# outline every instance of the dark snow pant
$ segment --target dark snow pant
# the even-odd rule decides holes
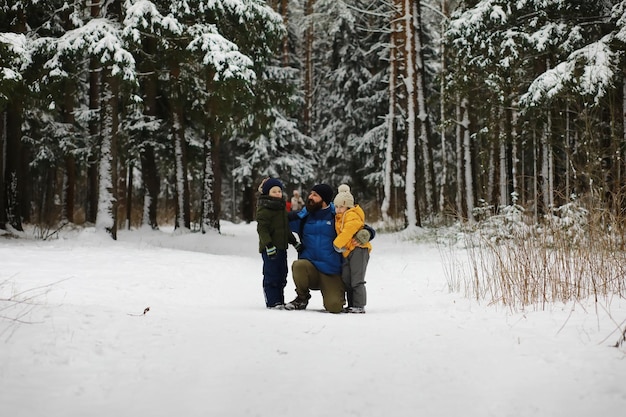
[[[320,290],[322,294],[324,307],[328,312],[335,313],[341,312],[345,301],[344,295],[345,291],[340,275],[327,275],[319,272],[313,264],[309,261],[304,259],[293,261],[292,268],[292,273],[298,299],[307,300],[310,298],[310,290]]]
[[[366,298],[365,275],[370,255],[367,248],[356,247],[343,261],[342,270],[342,279],[346,289],[348,307],[365,307],[367,299]]]
[[[268,257],[265,251],[261,252],[263,260],[263,287],[266,305],[268,307],[272,307],[280,304],[284,304],[284,291],[287,281],[288,268],[287,263],[287,250],[282,250],[278,249],[275,257],[271,258]]]

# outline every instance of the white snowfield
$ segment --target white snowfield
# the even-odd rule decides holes
[[[44,241],[0,237],[0,414],[5,417],[242,417],[247,416],[350,417],[457,417],[553,416],[582,417],[622,415],[626,409],[626,347],[613,348],[626,315],[626,302],[617,298],[607,303],[574,303],[518,312],[449,292],[439,249],[433,245],[407,242],[395,234],[377,233],[367,274],[368,314],[332,314],[323,312],[321,294],[315,291],[306,311],[272,311],[264,307],[255,223],[237,225],[223,222],[223,234],[173,234],[169,231],[121,231],[117,242],[91,229],[62,234],[60,239]],[[284,295],[289,302],[295,295],[291,275]],[[290,248],[290,262],[297,256]]]

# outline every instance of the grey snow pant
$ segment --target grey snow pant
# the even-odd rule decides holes
[[[348,307],[365,307],[367,300],[365,282],[365,274],[370,256],[368,248],[357,247],[343,260],[342,271],[342,278],[346,290]]]

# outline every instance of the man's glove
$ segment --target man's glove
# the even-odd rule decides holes
[[[271,259],[275,258],[277,253],[277,248],[271,243],[266,246],[266,252],[267,256]]]
[[[364,228],[360,230],[354,235],[354,238],[360,246],[368,243],[371,238],[371,234],[370,233],[367,229]]]
[[[295,242],[293,245],[295,249],[298,253],[301,253],[303,251],[304,247],[301,242]]]

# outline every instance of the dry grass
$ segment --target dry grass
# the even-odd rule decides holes
[[[515,310],[524,309],[530,306],[543,310],[547,304],[593,298],[608,304],[612,298],[626,296],[626,255],[622,230],[623,219],[612,218],[603,212],[590,212],[575,205],[561,207],[551,216],[547,216],[540,225],[530,225],[521,210],[515,212],[489,218],[463,234],[464,251],[452,250],[445,255],[447,267],[446,273],[450,289],[460,291],[477,300],[500,304]],[[466,254],[466,259],[459,258],[460,253]]]

